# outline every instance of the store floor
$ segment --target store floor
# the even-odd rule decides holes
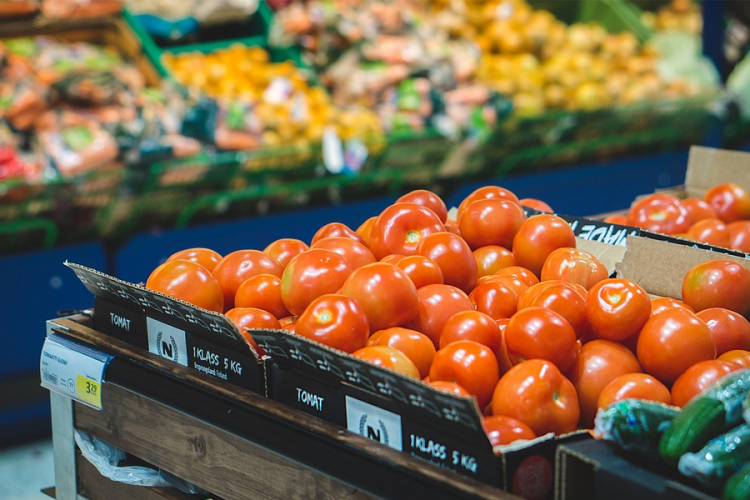
[[[40,491],[54,485],[54,466],[52,444],[51,440],[44,440],[0,450],[0,496],[5,500],[48,500],[51,498]]]

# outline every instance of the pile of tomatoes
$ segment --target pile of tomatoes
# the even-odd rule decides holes
[[[145,286],[228,316],[254,347],[251,329],[284,329],[453,393],[476,398],[491,442],[496,446],[553,432],[558,434],[591,427],[598,408],[618,399],[637,397],[681,405],[720,375],[750,363],[750,271],[733,260],[709,261],[690,270],[683,283],[683,300],[652,298],[633,280],[612,278],[596,256],[577,248],[572,228],[540,200],[519,200],[515,194],[497,185],[474,190],[450,215],[443,201],[429,190],[412,191],[353,229],[336,222],[321,226],[309,243],[293,238],[278,239],[262,250],[239,250],[223,256],[203,247],[178,252],[151,273]],[[527,216],[521,204],[547,213]]]
[[[626,214],[619,214],[606,218],[604,221],[643,228],[655,232],[721,247],[750,253],[750,193],[740,185],[733,183],[720,183],[709,188],[702,197],[689,197],[682,199],[667,193],[655,193],[647,195],[635,201]]]

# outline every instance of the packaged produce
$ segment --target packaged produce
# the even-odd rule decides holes
[[[41,12],[45,17],[61,19],[101,17],[121,13],[123,6],[122,0],[41,0]]]
[[[687,477],[693,478],[708,487],[719,488],[733,474],[750,461],[750,425],[743,423],[712,439],[698,451],[685,453],[679,460],[679,471]]]

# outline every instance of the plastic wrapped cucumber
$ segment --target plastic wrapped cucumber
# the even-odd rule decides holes
[[[722,489],[721,496],[722,500],[750,500],[750,463],[746,463],[726,481]]]
[[[678,468],[683,475],[695,479],[707,487],[718,488],[732,475],[738,471],[750,461],[750,424],[743,423],[711,440],[697,452],[686,453],[680,458]]]

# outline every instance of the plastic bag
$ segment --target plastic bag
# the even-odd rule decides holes
[[[182,0],[178,1],[170,0],[126,0],[126,4],[129,10],[137,14],[150,14],[168,20],[176,20],[188,18],[192,18],[202,25],[218,24],[245,18],[254,14],[258,7],[258,0]]]

